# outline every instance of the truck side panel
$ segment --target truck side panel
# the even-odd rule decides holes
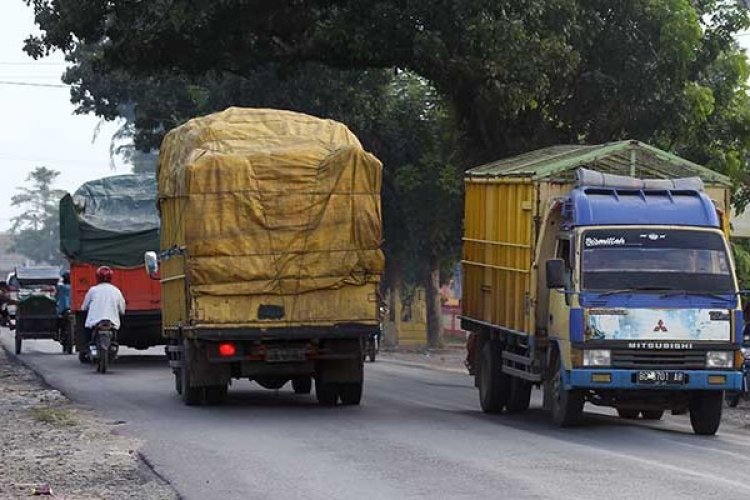
[[[125,268],[113,267],[114,273],[113,284],[121,290],[127,301],[127,310],[132,311],[152,311],[160,309],[161,297],[161,291],[158,282],[149,278],[143,267],[131,268]],[[72,263],[70,268],[71,274],[71,305],[73,310],[79,311],[86,293],[90,287],[96,284],[96,270],[98,266],[86,263]]]
[[[464,256],[464,282],[463,314],[469,317],[517,331],[528,332],[532,330],[532,320],[530,314],[531,289],[530,276],[534,250],[534,224],[537,207],[535,189],[531,181],[514,179],[485,181],[479,178],[466,181]]]

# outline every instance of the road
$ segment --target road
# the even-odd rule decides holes
[[[93,367],[80,365],[75,357],[60,354],[58,345],[50,341],[26,341],[22,359],[75,401],[91,406],[112,420],[124,421],[118,429],[144,440],[143,455],[186,499],[334,499],[487,498],[536,499],[540,498],[617,499],[746,498],[750,471],[750,432],[726,424],[715,437],[694,436],[685,417],[668,417],[660,423],[631,423],[603,413],[587,413],[583,427],[556,429],[540,409],[540,393],[535,391],[531,409],[521,416],[489,416],[482,414],[468,375],[421,368],[385,361],[367,364],[364,400],[360,407],[320,408],[312,396],[296,395],[288,388],[272,392],[246,381],[233,384],[228,403],[222,407],[185,407],[173,391],[173,380],[159,349],[121,356],[106,375],[95,374]],[[10,350],[11,334],[3,329],[0,340]]]

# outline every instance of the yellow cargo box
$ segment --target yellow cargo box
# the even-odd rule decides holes
[[[356,137],[342,124],[293,112],[263,109],[230,108],[225,111],[192,120],[169,132],[162,143],[158,176],[159,207],[162,221],[161,236],[164,328],[190,325],[217,328],[262,328],[334,325],[344,323],[378,325],[377,290],[385,260],[381,251],[382,230],[380,200],[382,165],[374,156],[364,151]]]
[[[637,141],[623,141],[593,146],[566,145],[547,148],[480,166],[467,171],[465,179],[465,211],[463,247],[463,287],[462,312],[464,317],[526,334],[535,332],[534,310],[536,301],[535,258],[540,226],[549,205],[568,193],[574,186],[575,170],[582,167],[604,173],[651,179],[670,179],[686,177],[700,177],[706,185],[706,191],[722,214],[724,230],[728,235],[731,183],[728,178],[709,169]]]

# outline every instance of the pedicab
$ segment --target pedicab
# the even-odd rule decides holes
[[[23,341],[27,339],[53,339],[62,345],[63,352],[70,353],[72,346],[70,331],[65,325],[61,328],[56,309],[56,301],[55,297],[56,285],[60,278],[60,268],[55,266],[35,266],[33,267],[16,267],[16,275],[19,285],[16,314],[15,343],[15,351],[17,355],[21,353]]]

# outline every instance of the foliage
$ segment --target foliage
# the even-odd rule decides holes
[[[11,205],[22,210],[20,214],[12,218],[13,250],[30,258],[37,262],[45,262],[53,264],[61,264],[65,261],[59,251],[59,201],[65,192],[51,188],[55,180],[59,176],[60,172],[41,166],[36,168],[26,177],[30,187],[24,186],[17,188],[18,193],[12,196]]]
[[[728,0],[467,0],[362,0],[297,2],[223,1],[196,3],[185,0],[146,2],[79,0],[26,0],[33,5],[43,35],[28,38],[25,50],[36,58],[53,49],[74,50],[78,42],[101,43],[99,66],[110,72],[126,70],[154,77],[167,68],[201,76],[216,71],[248,75],[269,63],[285,67],[312,62],[347,69],[402,67],[425,78],[449,101],[471,144],[465,162],[474,163],[555,143],[604,142],[629,137],[668,146],[689,155],[714,154],[733,141],[733,135],[746,120],[740,108],[742,96],[732,96],[744,82],[735,74],[726,80],[711,77],[730,61],[745,61],[731,35],[748,26],[748,13],[737,2]],[[746,151],[741,143],[711,166],[732,173]],[[710,135],[710,141],[700,141],[698,135]],[[696,133],[710,121],[708,132]]]
[[[630,138],[656,145],[731,176],[735,183],[734,205],[741,210],[750,200],[748,161],[750,157],[750,105],[746,80],[750,74],[747,59],[732,36],[750,26],[748,12],[735,0],[313,0],[308,2],[244,0],[135,2],[128,0],[25,0],[33,6],[41,34],[27,38],[25,49],[31,57],[42,57],[54,49],[63,50],[75,65],[66,76],[80,110],[106,117],[123,116],[125,107],[133,103],[132,129],[137,147],[145,151],[155,148],[162,133],[188,117],[233,105],[262,105],[300,110],[346,122],[385,163],[384,211],[387,253],[419,277],[458,251],[461,206],[460,170],[467,166],[553,144],[598,143]]]
[[[386,250],[390,261],[398,258],[411,272],[409,278],[418,281],[424,279],[425,269],[419,265],[436,252],[447,257],[455,256],[460,235],[460,181],[454,156],[458,146],[456,127],[445,103],[427,81],[407,72],[369,71],[342,71],[315,64],[307,64],[281,70],[276,65],[265,65],[246,77],[224,73],[213,73],[201,77],[179,76],[138,78],[120,70],[105,75],[97,72],[102,51],[95,47],[80,46],[67,58],[76,64],[66,72],[63,80],[72,85],[72,98],[78,113],[94,113],[106,119],[126,118],[121,136],[132,136],[138,148],[146,150],[157,148],[165,131],[194,116],[210,113],[233,105],[292,109],[339,120],[349,125],[368,149],[373,151],[385,164],[384,210]],[[443,210],[437,211],[422,202],[426,199],[434,200]],[[131,149],[125,149],[125,154],[137,154]]]
[[[732,242],[731,246],[735,262],[737,278],[739,282],[739,288],[745,290],[750,289],[750,244],[745,241],[740,240]]]

